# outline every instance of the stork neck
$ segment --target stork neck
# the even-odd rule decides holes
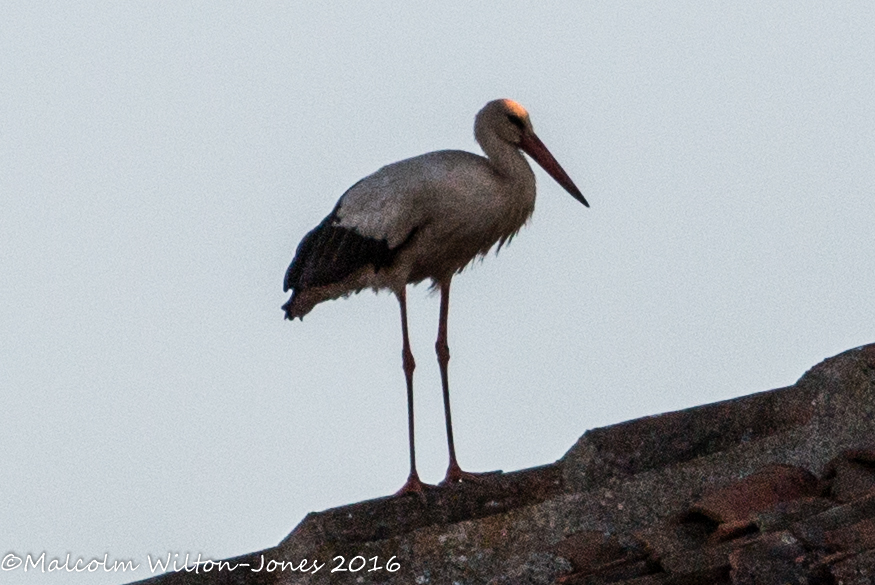
[[[535,179],[534,174],[528,162],[518,147],[502,139],[492,132],[484,135],[475,137],[495,170],[512,182],[518,184],[522,187],[534,187]]]

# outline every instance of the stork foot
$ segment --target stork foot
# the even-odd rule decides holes
[[[473,483],[480,482],[489,477],[501,474],[501,470],[486,472],[482,472],[476,473],[463,471],[456,462],[451,462],[446,474],[444,480],[440,482],[439,486],[446,486],[454,483],[463,482],[471,482]]]
[[[409,476],[406,482],[401,489],[396,492],[393,496],[402,496],[413,493],[418,495],[424,499],[425,491],[437,488],[437,486],[425,483],[420,480],[416,472],[412,472]]]

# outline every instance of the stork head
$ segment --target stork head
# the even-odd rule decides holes
[[[528,112],[518,103],[509,99],[499,99],[487,103],[477,115],[475,122],[475,137],[483,145],[486,133],[492,133],[500,139],[522,150],[534,160],[570,194],[584,205],[590,207],[582,194],[565,171],[534,132]]]
[[[503,140],[515,145],[519,145],[524,135],[530,135],[534,134],[528,112],[518,103],[509,99],[497,99],[486,104],[477,115],[475,123],[475,134],[487,131],[491,131]]]

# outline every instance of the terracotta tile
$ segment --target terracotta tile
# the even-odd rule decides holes
[[[647,551],[657,560],[673,554],[703,546],[718,527],[717,523],[701,515],[688,515],[680,522],[671,520],[660,522],[650,527],[636,531],[632,534],[645,545]]]
[[[771,508],[781,502],[819,495],[819,484],[817,478],[803,468],[784,465],[769,465],[733,484],[704,496],[690,507],[690,512],[699,513],[720,523],[736,522],[748,520],[753,513]]]
[[[736,585],[757,585],[767,583],[811,583],[817,576],[812,568],[812,560],[806,556],[805,548],[789,531],[765,535],[755,542],[737,549],[729,554],[732,583]]]
[[[744,537],[739,539],[714,545],[709,545],[683,550],[675,551],[659,559],[661,565],[666,572],[674,575],[692,578],[715,578],[722,574],[728,574],[730,568],[729,555],[740,547],[755,541],[762,536],[757,535]]]
[[[598,531],[583,531],[572,535],[556,544],[553,549],[555,554],[570,561],[575,571],[573,574],[560,577],[556,582],[566,585],[584,585],[613,582],[649,574],[657,570],[648,559],[644,550],[622,546],[615,537],[606,535]]]
[[[627,562],[616,562],[600,567],[595,573],[578,573],[571,575],[559,577],[556,581],[557,585],[600,585],[612,583],[626,583],[630,580],[638,583],[638,578],[651,575],[658,571],[658,566],[646,560],[638,560]]]
[[[839,502],[847,502],[855,499],[875,489],[875,449],[856,449],[844,451],[825,466],[824,476],[830,483],[830,495]]]
[[[870,549],[875,549],[875,518],[868,518],[859,522],[843,527],[825,532],[824,537],[825,543],[830,549],[839,551],[858,552]]]
[[[754,515],[754,519],[761,532],[770,532],[785,529],[795,522],[814,516],[836,506],[836,502],[822,497],[807,497],[779,503],[770,509],[759,512]]]
[[[569,560],[576,572],[591,572],[597,567],[624,557],[624,551],[615,537],[610,537],[599,531],[582,531],[569,536],[555,545],[553,550],[556,554]]]
[[[845,504],[836,506],[824,512],[794,523],[789,527],[793,534],[807,543],[810,547],[829,548],[830,544],[827,540],[827,535],[832,532],[837,531],[867,519],[875,518],[875,494],[871,494]]]

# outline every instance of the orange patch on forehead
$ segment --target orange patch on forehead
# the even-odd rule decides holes
[[[502,100],[504,105],[510,114],[515,115],[521,118],[527,118],[528,114],[524,107],[518,103],[512,100],[508,99]]]

